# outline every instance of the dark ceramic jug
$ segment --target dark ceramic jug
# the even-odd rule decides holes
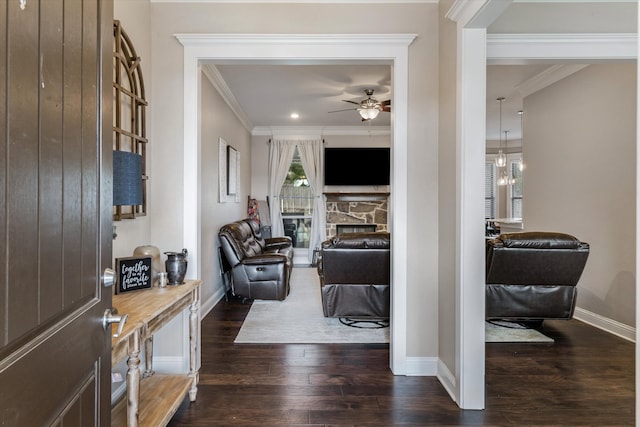
[[[183,284],[187,269],[187,262],[186,258],[187,254],[187,250],[183,248],[182,252],[165,252],[165,255],[167,255],[167,260],[165,261],[165,265],[167,274],[168,284],[173,285]]]

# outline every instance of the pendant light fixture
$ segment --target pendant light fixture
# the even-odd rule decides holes
[[[498,153],[495,158],[495,166],[501,168],[506,166],[506,156],[502,149],[502,105],[505,98],[500,96],[497,100],[500,104],[500,115],[499,120],[500,134],[499,148]]]
[[[500,178],[498,180],[498,185],[511,185],[515,184],[515,179],[512,175],[510,168],[505,166],[505,167],[501,174]],[[508,151],[508,135],[509,131],[505,130],[504,132],[505,138],[505,151],[509,152]]]
[[[524,111],[519,109],[518,114],[520,115],[521,135],[521,148],[520,157],[518,163],[518,167],[520,171],[523,171],[524,169],[523,155],[524,149],[524,138],[523,123]]]

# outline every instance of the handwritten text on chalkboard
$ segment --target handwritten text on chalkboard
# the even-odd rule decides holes
[[[126,258],[120,258],[116,259],[116,263],[118,279],[118,285],[116,289],[116,293],[126,292],[141,289],[151,288],[151,257],[130,257]]]

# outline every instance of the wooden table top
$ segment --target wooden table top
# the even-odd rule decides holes
[[[173,305],[185,298],[191,300],[191,293],[202,284],[201,280],[186,280],[184,285],[168,285],[163,288],[154,287],[149,289],[135,291],[114,295],[112,301],[112,306],[118,310],[118,314],[129,314],[128,319],[119,337],[112,338],[112,347],[116,347],[117,344],[129,338],[132,333],[137,329],[169,311]],[[112,334],[117,331],[118,324],[112,324]]]

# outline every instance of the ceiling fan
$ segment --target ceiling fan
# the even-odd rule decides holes
[[[368,121],[376,118],[380,111],[391,112],[391,100],[381,101],[372,98],[374,91],[373,89],[367,89],[364,91],[367,96],[367,98],[359,102],[344,100],[342,101],[357,105],[359,106],[355,108],[331,111],[329,113],[348,111],[358,111],[363,121]]]

